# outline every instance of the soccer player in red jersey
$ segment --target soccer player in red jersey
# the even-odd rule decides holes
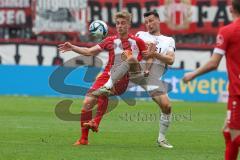
[[[142,58],[142,53],[147,50],[144,41],[133,35],[129,34],[128,31],[131,25],[131,14],[125,11],[116,13],[115,18],[116,25],[117,35],[105,38],[102,42],[92,47],[88,48],[75,46],[68,42],[59,45],[59,50],[62,52],[73,51],[79,54],[86,56],[94,56],[103,51],[103,50],[108,51],[109,56],[107,64],[103,72],[96,80],[88,92],[85,98],[81,112],[81,138],[74,145],[88,145],[88,138],[89,128],[93,131],[97,132],[99,124],[107,108],[108,102],[108,96],[102,95],[96,96],[91,93],[103,86],[108,80],[110,76],[110,72],[112,73],[113,66],[118,64],[116,63],[121,61],[120,65],[125,62],[121,60],[121,54],[127,50],[131,52],[133,57],[138,59],[140,61]],[[113,94],[117,95],[121,94],[127,89],[129,78],[127,73],[114,85]],[[94,118],[92,118],[92,109],[97,103],[98,105],[97,112]]]
[[[187,82],[193,79],[198,76],[208,72],[217,68],[223,56],[225,55],[226,59],[227,70],[229,79],[229,91],[228,108],[226,122],[223,130],[223,134],[225,139],[226,148],[225,153],[225,160],[237,160],[239,150],[240,142],[240,0],[232,0],[232,4],[230,10],[233,17],[234,21],[230,24],[221,28],[217,36],[217,42],[212,56],[210,60],[206,64],[194,71],[184,75],[183,82]]]

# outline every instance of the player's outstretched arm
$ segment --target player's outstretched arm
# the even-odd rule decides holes
[[[89,48],[83,47],[79,47],[70,43],[71,42],[66,42],[64,43],[59,45],[58,48],[62,54],[63,53],[69,51],[73,51],[79,54],[86,56],[93,56],[101,52],[101,48],[97,45]]]
[[[216,70],[221,60],[223,55],[215,53],[214,53],[208,62],[199,68],[194,71],[186,73],[185,74],[183,78],[183,82],[187,83],[188,82],[192,80],[198,76],[199,76],[205,73],[209,72],[213,70]]]

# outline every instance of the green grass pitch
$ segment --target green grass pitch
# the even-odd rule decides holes
[[[159,109],[152,101],[138,101],[136,106],[130,107],[123,102],[114,110],[105,116],[100,126],[100,133],[94,133],[90,132],[90,146],[73,147],[72,145],[79,137],[79,122],[68,122],[60,120],[55,116],[54,109],[56,104],[63,99],[59,98],[31,97],[20,97],[2,96],[0,99],[0,159],[3,160],[90,160],[179,160],[222,160],[224,151],[224,142],[222,137],[221,130],[225,115],[225,104],[221,103],[207,103],[173,102],[173,122],[167,136],[170,142],[174,145],[173,149],[169,150],[158,147],[156,143],[159,127]],[[72,113],[79,113],[82,100],[74,99],[74,103],[71,109]]]

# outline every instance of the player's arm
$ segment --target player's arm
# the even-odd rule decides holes
[[[217,36],[216,42],[216,46],[211,57],[208,62],[199,68],[192,72],[186,73],[183,78],[183,80],[185,83],[189,81],[190,81],[198,76],[202,75],[203,74],[211,71],[217,69],[222,58],[225,55],[228,42],[229,37],[231,37],[229,33],[223,29],[220,29],[220,30]]]
[[[151,42],[147,43],[146,41],[147,50],[143,52],[144,56],[143,56],[146,61],[145,68],[144,67],[144,72],[145,76],[148,76],[152,65],[153,63],[153,57],[147,57],[149,56],[146,56],[150,54],[156,50],[156,45],[153,43],[149,43]]]
[[[153,63],[153,58],[148,58],[146,61],[144,72],[144,75],[147,76],[149,75],[151,67]]]
[[[168,46],[169,44],[167,51],[167,52],[168,53],[164,54],[159,53],[161,54],[156,54],[155,58],[167,64],[168,65],[172,65],[174,63],[175,59],[175,52],[174,54],[175,50],[175,40],[172,38],[171,37],[168,41]]]
[[[99,45],[94,46],[89,48],[85,47],[79,47],[70,43],[71,42],[65,42],[64,44],[60,44],[58,47],[58,48],[62,54],[63,53],[68,51],[72,51],[85,56],[93,56],[101,52],[101,49]]]
[[[158,53],[157,54],[157,49],[154,50],[154,52],[150,53],[149,56],[162,62],[167,64],[168,65],[172,65],[174,63],[175,59],[175,53],[174,55],[175,49],[175,43],[174,39],[171,38],[169,41],[168,48],[166,54]]]
[[[165,54],[161,54],[160,52],[160,54],[155,51],[154,52],[148,53],[149,54],[145,57],[148,58],[153,58],[163,62],[167,64],[167,65],[171,65],[173,64],[175,60],[175,56],[174,51],[169,51]]]
[[[147,57],[148,54],[154,51],[156,47],[155,47],[156,45],[155,44],[146,42],[146,43],[141,39],[139,39],[138,43],[140,50],[140,52],[144,60],[146,60],[145,67],[144,65],[143,72],[145,77],[147,77],[148,76],[153,62],[153,58],[151,57]]]
[[[223,56],[222,54],[217,53],[213,53],[213,54],[208,62],[199,68],[192,72],[186,73],[183,78],[183,80],[185,83],[192,80],[198,76],[202,75],[203,74],[217,69],[221,60]]]
[[[165,55],[163,54],[159,54],[155,52],[153,57],[156,59],[165,63],[168,65],[172,65],[173,64],[175,60],[175,56],[174,51],[168,51]]]

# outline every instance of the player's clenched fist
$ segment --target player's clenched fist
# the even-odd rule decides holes
[[[150,43],[146,43],[147,45],[147,49],[144,53],[144,55],[143,55],[145,59],[151,58],[155,58],[154,57],[156,53],[156,44],[151,42]]]
[[[69,42],[65,42],[65,43],[58,45],[58,50],[62,53],[69,51],[72,51],[73,47],[73,45]]]
[[[156,51],[156,44],[151,42],[147,44],[148,48],[148,52],[152,53]]]

